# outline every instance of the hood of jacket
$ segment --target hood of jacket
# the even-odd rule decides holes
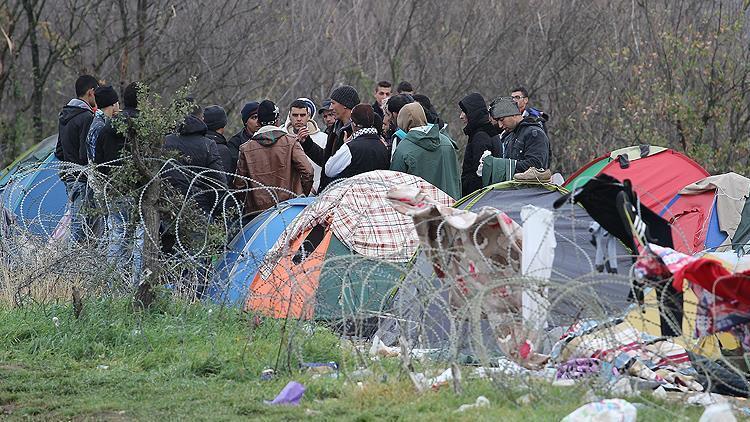
[[[251,139],[256,141],[260,144],[264,146],[270,146],[276,143],[280,139],[288,134],[283,128],[271,125],[267,125],[262,127],[255,133]]]
[[[463,98],[459,103],[461,109],[467,117],[467,126],[463,129],[464,133],[470,136],[481,128],[488,126],[486,125],[493,126],[489,121],[489,114],[485,100],[479,93],[471,93]]]
[[[208,129],[205,123],[200,119],[191,115],[187,115],[183,122],[179,127],[179,134],[185,136],[198,134],[199,135],[205,135]]]
[[[537,118],[532,116],[529,116],[524,118],[521,122],[519,122],[515,129],[514,128],[513,132],[517,132],[523,127],[529,126],[533,126],[538,128],[542,128],[541,124],[540,119]]]
[[[423,108],[418,102],[414,102],[405,105],[398,114],[397,122],[397,126],[404,131],[408,131],[413,128],[424,126],[427,124],[427,119]]]
[[[440,136],[440,130],[438,126],[434,124],[427,124],[427,125],[416,127],[409,131],[406,138],[421,148],[430,151],[434,151],[438,149],[441,143]]]
[[[313,135],[317,133],[321,132],[316,122],[311,118],[307,123],[307,128],[310,135]],[[285,122],[283,126],[284,129],[287,134],[293,135],[295,134],[293,125],[292,124],[290,115],[288,114]]]
[[[212,140],[217,144],[227,144],[227,141],[224,135],[220,133],[213,130],[207,130],[206,134],[205,135],[206,137]]]
[[[81,100],[77,98],[73,98],[66,106],[64,106],[59,115],[59,120],[61,124],[66,124],[72,119],[82,113],[93,113],[92,108],[86,102]]]

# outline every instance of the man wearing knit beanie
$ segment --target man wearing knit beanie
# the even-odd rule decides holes
[[[249,140],[252,136],[260,127],[257,117],[259,102],[255,101],[251,101],[246,103],[241,110],[241,116],[243,127],[240,131],[231,137],[227,142],[228,147],[232,158],[235,163],[234,168],[239,155],[239,149],[241,145]]]
[[[213,105],[204,108],[204,122],[208,129],[205,136],[216,143],[221,158],[223,166],[227,174],[228,183],[232,183],[231,176],[235,172],[237,160],[233,156],[226,139],[224,135],[225,129],[227,122],[227,116],[225,111],[220,105]]]
[[[279,109],[271,100],[264,100],[258,106],[258,119],[262,126],[251,139],[240,147],[240,152],[233,184],[238,191],[238,197],[244,197],[244,215],[249,217],[297,195],[309,195],[313,184],[313,170],[296,136],[289,135],[284,128],[278,127]]]
[[[344,85],[333,90],[330,96],[331,102],[331,107],[336,114],[337,119],[329,133],[325,148],[322,148],[310,140],[309,138],[302,143],[303,148],[308,157],[320,167],[325,168],[326,163],[344,144],[345,139],[352,135],[351,116],[352,110],[360,101],[359,95],[355,88],[348,85]],[[319,189],[322,191],[330,183],[331,178],[322,173]]]
[[[111,119],[120,110],[118,93],[111,86],[102,86],[95,89],[95,100],[98,107],[86,137],[86,150],[89,163],[94,163],[96,147],[96,143],[100,132],[110,118]]]

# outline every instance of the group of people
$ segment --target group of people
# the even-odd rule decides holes
[[[416,92],[409,82],[398,83],[395,94],[389,81],[379,81],[373,91],[374,103],[362,102],[357,89],[347,85],[336,87],[319,108],[311,99],[302,97],[290,102],[284,118],[278,105],[270,100],[246,102],[241,110],[242,130],[227,139],[228,117],[223,107],[216,105],[201,107],[193,102],[190,112],[172,134],[165,134],[164,148],[176,152],[177,159],[169,166],[166,177],[176,190],[193,198],[207,215],[215,214],[224,200],[216,192],[229,193],[243,205],[243,215],[253,215],[294,196],[316,194],[337,180],[374,170],[394,170],[419,176],[457,199],[483,187],[492,178],[482,177],[502,166],[491,160],[507,161],[513,170],[506,177],[532,169],[540,172],[549,168],[551,150],[546,127],[548,115],[529,106],[529,92],[523,87],[514,88],[509,96],[498,97],[488,105],[480,93],[470,93],[458,103],[464,133],[468,138],[459,175],[458,146],[448,133],[447,126],[427,96]],[[82,165],[95,164],[98,171],[109,174],[127,155],[127,140],[134,132],[120,129],[138,117],[138,83],[132,83],[123,90],[121,108],[119,95],[113,87],[101,84],[94,76],[83,75],[75,82],[76,96],[62,110],[59,117],[59,136],[55,155],[61,161]],[[62,175],[67,190],[73,222],[71,232],[75,241],[82,237],[80,208],[93,194],[83,170]],[[108,226],[122,224],[122,213],[117,217],[107,217]],[[122,118],[123,126],[113,123]]]

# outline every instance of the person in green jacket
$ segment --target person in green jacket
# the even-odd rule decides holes
[[[390,169],[418,176],[437,187],[455,199],[461,199],[461,187],[458,169],[457,148],[455,142],[446,135],[440,132],[440,128],[434,124],[427,124],[424,110],[419,103],[415,102],[404,106],[398,114],[397,126],[408,134],[398,145],[391,160]]]

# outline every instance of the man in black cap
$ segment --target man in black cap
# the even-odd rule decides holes
[[[97,140],[102,129],[113,116],[120,111],[119,98],[117,93],[112,86],[105,86],[96,88],[95,93],[95,99],[98,107],[88,131],[86,138],[87,158],[89,163],[94,162]]]
[[[214,105],[204,108],[204,121],[207,127],[206,137],[214,141],[217,146],[221,158],[224,171],[230,174],[234,174],[236,167],[236,158],[232,156],[232,152],[228,146],[227,141],[224,135],[225,127],[227,123],[227,116],[225,111],[220,105]],[[228,183],[231,183],[231,176],[227,174]]]
[[[241,145],[249,140],[252,136],[260,127],[257,115],[259,103],[255,101],[245,103],[241,111],[241,116],[243,124],[243,128],[236,134],[231,137],[227,142],[228,147],[232,158],[235,163],[233,168],[236,168],[236,164],[239,154],[239,149]]]
[[[333,90],[330,96],[331,100],[331,106],[336,114],[337,118],[329,134],[325,148],[322,148],[316,144],[308,137],[302,144],[305,154],[314,162],[322,168],[324,168],[328,159],[334,155],[352,133],[351,118],[351,112],[354,107],[360,103],[360,99],[355,87],[344,85]],[[331,180],[327,175],[321,173],[321,178],[319,191],[324,190]]]
[[[322,118],[326,129],[323,131],[327,134],[329,134],[336,120],[336,114],[333,110],[331,106],[331,99],[327,99],[323,101],[322,106],[318,111]]]

